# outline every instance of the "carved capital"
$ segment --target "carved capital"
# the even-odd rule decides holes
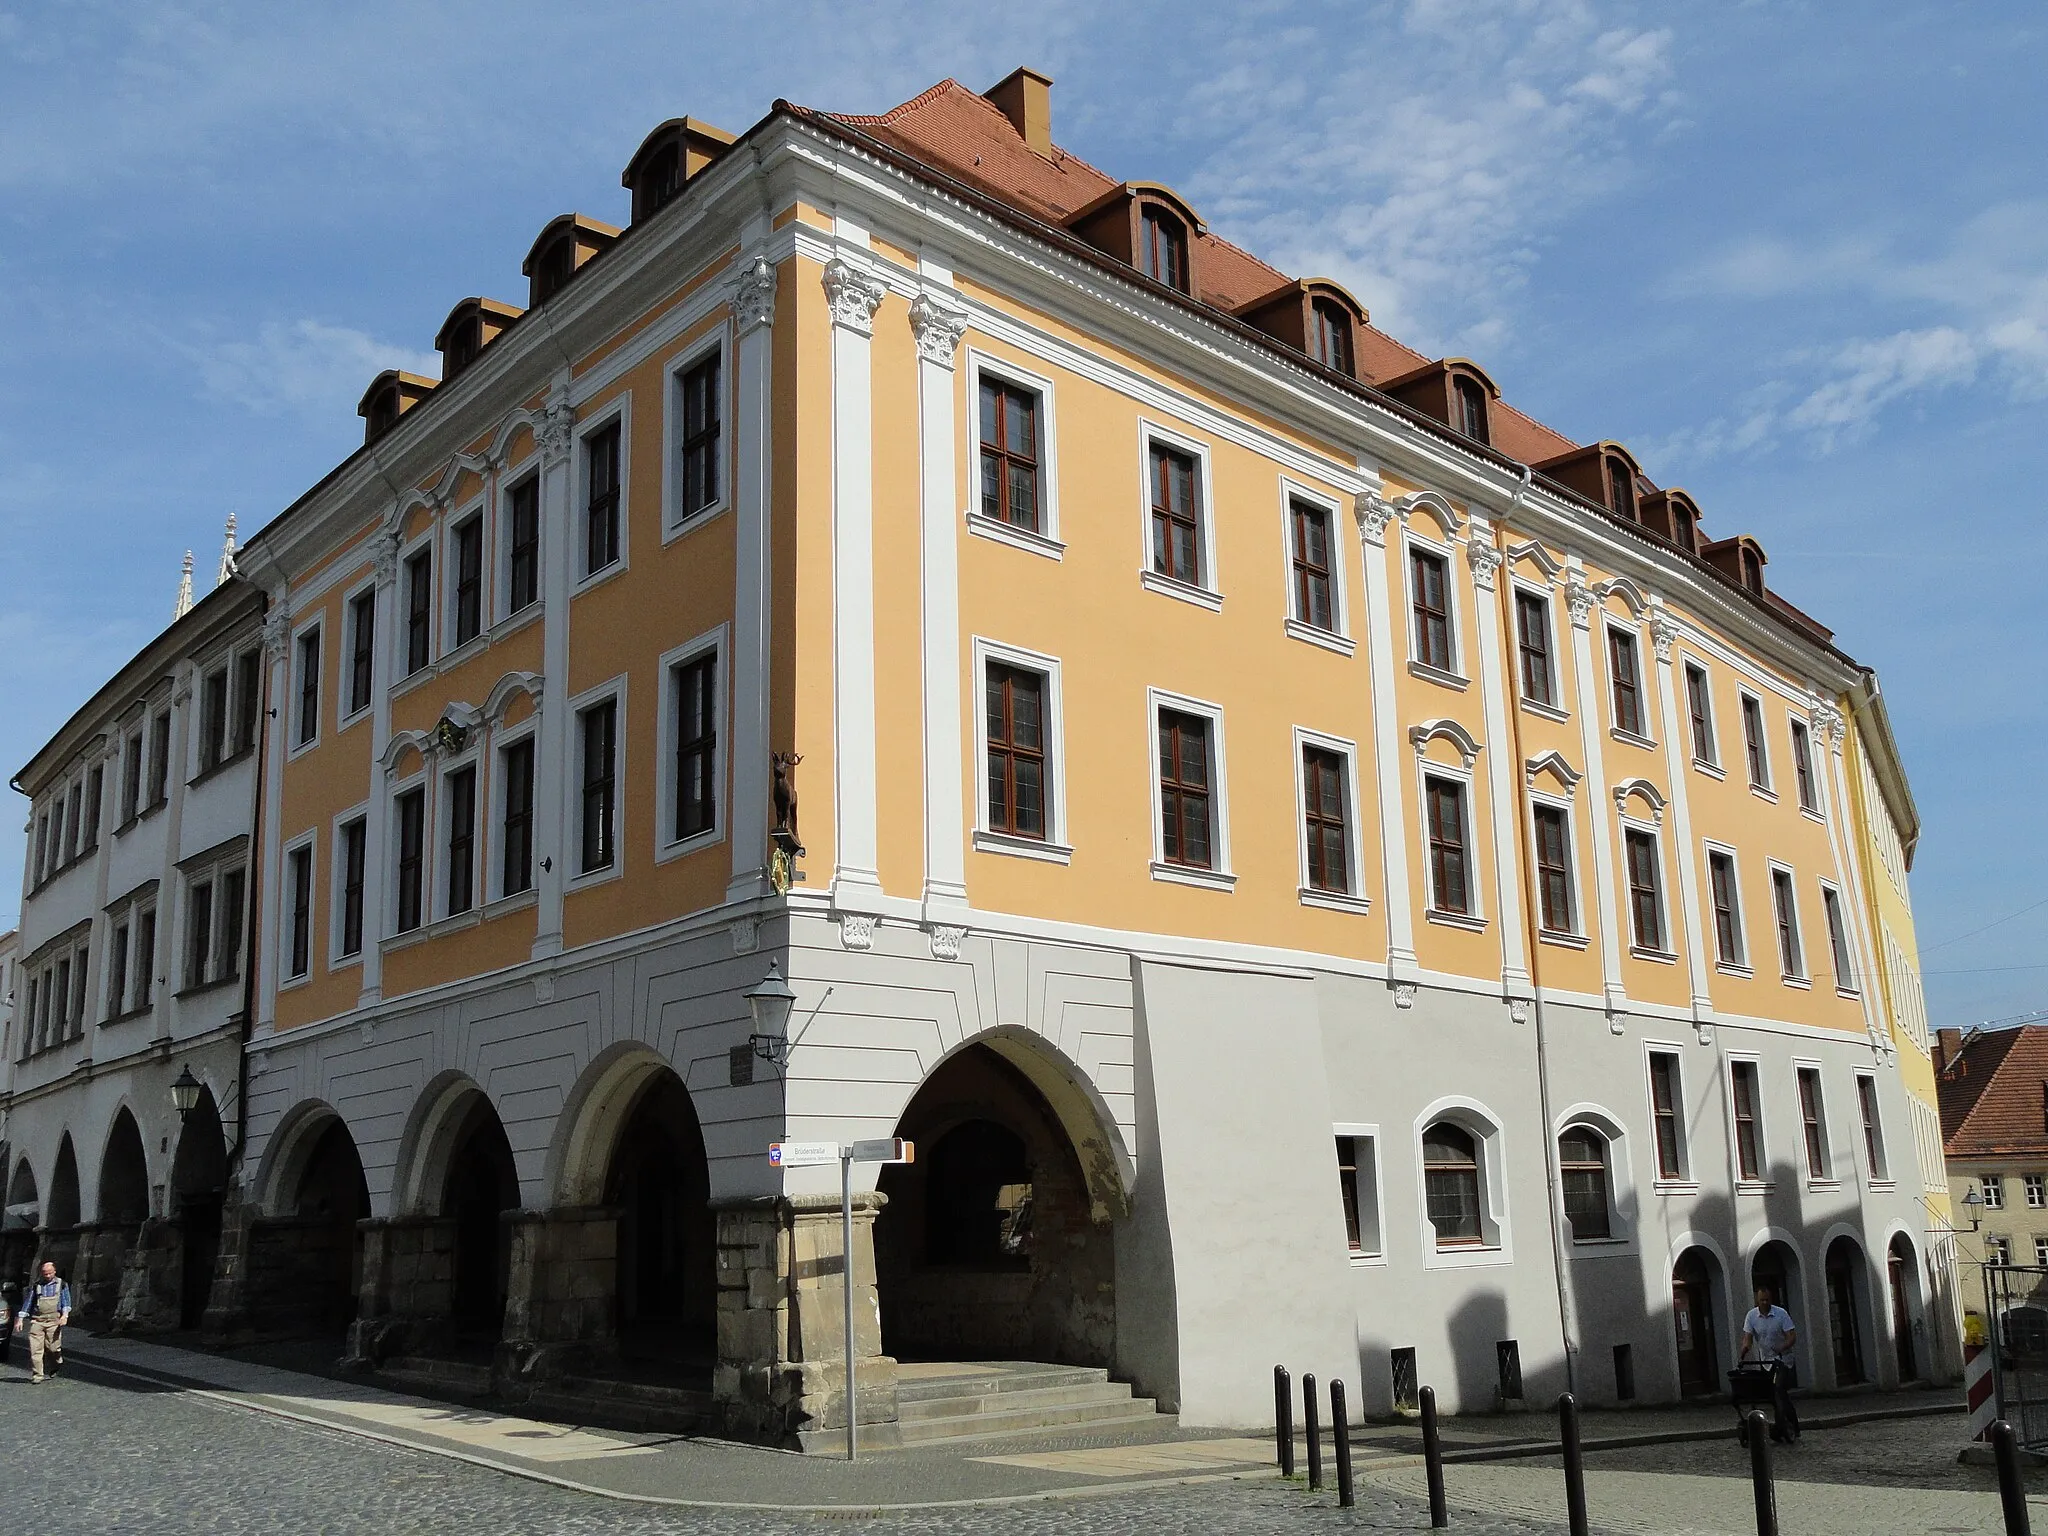
[[[380,586],[389,586],[396,582],[402,533],[399,529],[394,528],[380,533],[375,537],[373,558],[375,581]]]
[[[565,396],[555,396],[548,401],[534,422],[536,445],[544,465],[553,465],[566,461],[573,449],[575,412]]]
[[[1827,702],[1816,697],[1809,700],[1809,719],[1815,734],[1826,741],[1831,750],[1839,750],[1845,735],[1845,721],[1839,710]]]
[[[1392,989],[1395,1008],[1402,1010],[1411,1010],[1415,1005],[1418,989],[1417,984],[1412,982],[1395,982]]]
[[[759,945],[759,920],[753,916],[742,916],[733,921],[730,932],[734,954],[746,954],[755,952]]]
[[[910,320],[921,359],[952,369],[960,341],[968,325],[968,316],[964,311],[926,291],[919,294],[910,307]]]
[[[878,918],[871,914],[846,913],[841,915],[841,943],[847,950],[868,951],[872,949]]]
[[[1395,514],[1393,507],[1375,492],[1369,490],[1358,493],[1354,501],[1354,513],[1362,541],[1377,546],[1384,546],[1386,525]]]
[[[1679,626],[1669,615],[1660,611],[1651,619],[1650,630],[1656,660],[1660,663],[1668,663],[1671,659],[1674,644],[1679,634]]]
[[[964,927],[951,925],[934,925],[930,931],[930,947],[933,958],[951,961],[960,959],[961,946],[967,931]]]
[[[775,268],[763,257],[757,257],[734,281],[731,303],[737,328],[742,335],[760,327],[772,325],[777,295],[777,274]]]
[[[274,599],[264,622],[262,632],[262,648],[267,660],[274,662],[284,659],[288,649],[291,625],[291,615],[288,600],[280,597]]]
[[[1571,621],[1576,628],[1583,630],[1590,628],[1590,618],[1597,601],[1596,597],[1579,572],[1575,571],[1568,576],[1565,590]]]
[[[825,269],[822,280],[834,322],[865,336],[872,336],[873,315],[887,293],[884,285],[873,276],[836,257]]]
[[[1466,544],[1468,561],[1477,587],[1491,592],[1495,586],[1496,574],[1503,562],[1503,553],[1489,538],[1482,538],[1480,529],[1475,525],[1472,536]]]

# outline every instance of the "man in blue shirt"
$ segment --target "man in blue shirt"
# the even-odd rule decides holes
[[[1799,1431],[1797,1413],[1790,1396],[1791,1355],[1798,1339],[1791,1315],[1782,1307],[1775,1305],[1769,1287],[1759,1286],[1755,1293],[1755,1305],[1745,1317],[1740,1358],[1747,1360],[1754,1353],[1759,1360],[1775,1366],[1776,1413],[1777,1421],[1772,1433],[1774,1441],[1796,1438]]]
[[[32,1383],[39,1384],[46,1380],[45,1361],[46,1353],[55,1362],[61,1360],[61,1329],[67,1325],[72,1305],[72,1296],[68,1283],[59,1278],[55,1263],[45,1260],[40,1268],[40,1279],[28,1288],[18,1320],[27,1331]]]

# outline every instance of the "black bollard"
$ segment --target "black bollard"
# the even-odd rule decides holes
[[[1291,1478],[1295,1471],[1290,1372],[1283,1366],[1276,1365],[1274,1369],[1274,1383],[1276,1414],[1276,1436],[1279,1471],[1283,1477]]]
[[[1432,1387],[1425,1386],[1420,1389],[1419,1396],[1430,1512],[1431,1528],[1448,1528],[1448,1519],[1444,1488],[1442,1450],[1439,1434],[1435,1394]]]
[[[1779,1536],[1772,1469],[1769,1428],[1761,1411],[1753,1410],[1746,1417],[1751,1465],[1756,1522],[1758,1536]]]
[[[1344,1386],[1341,1380],[1333,1380],[1330,1385],[1331,1411],[1335,1466],[1339,1506],[1348,1508],[1355,1505],[1351,1453],[1348,1431],[1348,1416]]]
[[[1304,1422],[1307,1466],[1307,1485],[1310,1490],[1320,1490],[1323,1486],[1319,1416],[1316,1386],[1316,1379],[1313,1374],[1305,1373],[1302,1378]]]
[[[1572,1536],[1588,1536],[1589,1530],[1586,1506],[1578,1405],[1571,1392],[1566,1392],[1557,1400],[1563,1460],[1569,1530]]]
[[[1992,1424],[1989,1432],[1994,1448],[2006,1536],[2030,1536],[2030,1519],[2018,1453],[2017,1435],[2010,1423],[2001,1419]]]

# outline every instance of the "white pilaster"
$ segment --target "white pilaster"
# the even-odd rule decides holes
[[[386,893],[389,810],[384,759],[389,746],[391,726],[390,692],[394,649],[398,642],[398,557],[404,529],[394,511],[388,529],[376,536],[371,739],[368,807],[365,814],[363,922],[359,1006],[367,1007],[381,1001],[381,943],[388,915]],[[329,883],[338,889],[340,870]],[[325,856],[339,858],[338,848]]]
[[[829,262],[822,276],[832,319],[832,346],[835,855],[831,892],[835,905],[856,907],[881,891],[878,869],[873,540],[872,390],[871,340],[873,317],[886,292],[879,280],[841,257]]]
[[[1565,592],[1571,622],[1575,689],[1587,788],[1587,830],[1591,843],[1596,914],[1602,969],[1603,999],[1614,1028],[1619,1031],[1618,1016],[1626,1012],[1628,1003],[1621,966],[1622,944],[1616,896],[1616,861],[1601,723],[1602,698],[1593,663],[1590,630],[1597,599],[1587,583],[1577,556],[1568,558]]]
[[[1467,555],[1475,585],[1475,608],[1481,689],[1486,733],[1495,750],[1487,754],[1504,993],[1511,998],[1528,998],[1532,993],[1521,904],[1523,899],[1517,823],[1522,801],[1518,780],[1521,770],[1508,748],[1513,739],[1507,711],[1503,671],[1504,663],[1496,590],[1504,555],[1494,541],[1494,528],[1475,516],[1467,529]]]
[[[1407,745],[1400,732],[1396,693],[1397,666],[1394,653],[1393,610],[1386,556],[1386,529],[1394,510],[1374,489],[1359,493],[1354,505],[1364,567],[1370,666],[1368,688],[1372,703],[1388,948],[1387,969],[1390,983],[1413,978],[1417,968],[1405,828],[1405,809],[1409,796],[1403,772]]]
[[[571,744],[566,699],[570,637],[570,589],[573,575],[571,549],[574,412],[568,400],[568,370],[559,370],[534,427],[541,467],[540,500],[543,593],[543,674],[538,713],[533,857],[537,894],[537,930],[531,953],[536,960],[560,954],[563,946],[563,911],[574,797],[569,791]],[[626,740],[622,721],[619,741]]]
[[[731,298],[736,331],[737,461],[734,489],[737,546],[732,669],[730,799],[732,872],[727,894],[733,900],[750,900],[767,892],[767,841],[771,787],[769,725],[772,604],[772,526],[771,479],[773,455],[772,333],[778,281],[776,269],[762,256],[743,264]]]
[[[1653,604],[1649,630],[1655,656],[1668,789],[1677,853],[1675,873],[1680,892],[1694,1021],[1703,1029],[1713,1022],[1709,947],[1705,932],[1698,865],[1699,861],[1689,810],[1689,748],[1682,738],[1678,708],[1678,670],[1672,657],[1679,626],[1659,604]]]
[[[955,358],[968,318],[949,291],[950,274],[925,266],[927,288],[911,306],[910,317],[919,352],[921,483],[921,595],[925,806],[923,899],[927,918],[964,909],[967,903],[964,847],[966,832],[963,787],[963,727],[959,670],[960,642],[957,542],[957,437],[955,415]]]
[[[257,983],[255,1029],[275,1029],[281,935],[288,930],[281,887],[281,849],[283,838],[282,784],[289,714],[289,663],[291,614],[288,590],[282,586],[272,591],[262,633],[267,675],[266,703],[260,715],[264,741],[260,912],[268,916],[259,929],[264,938],[256,945]],[[160,915],[157,940],[160,953],[168,935]]]

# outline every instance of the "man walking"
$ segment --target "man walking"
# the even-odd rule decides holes
[[[39,1384],[47,1379],[45,1364],[46,1353],[51,1359],[52,1369],[61,1359],[61,1330],[68,1322],[73,1299],[68,1283],[59,1278],[54,1262],[45,1260],[40,1268],[40,1280],[29,1287],[18,1320],[27,1331],[32,1383]]]
[[[1769,1287],[1759,1286],[1755,1292],[1755,1305],[1745,1317],[1740,1357],[1747,1361],[1753,1350],[1759,1360],[1774,1367],[1776,1422],[1771,1435],[1775,1441],[1795,1439],[1799,1432],[1797,1413],[1790,1394],[1792,1352],[1796,1345],[1797,1333],[1791,1316],[1784,1308],[1775,1305]]]

